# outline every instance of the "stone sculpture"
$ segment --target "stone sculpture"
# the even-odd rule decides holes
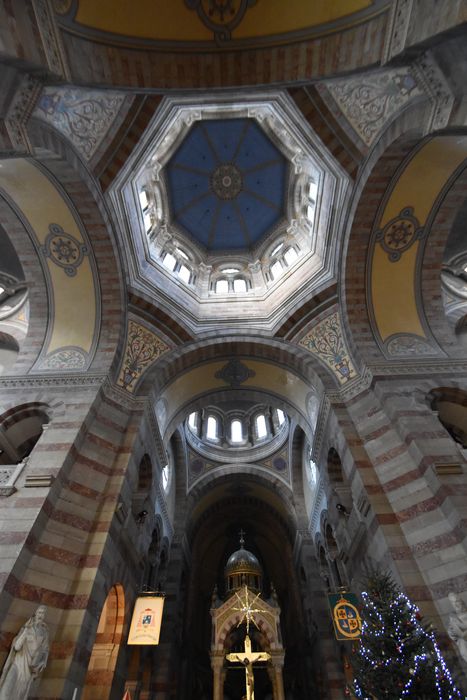
[[[464,661],[467,662],[467,609],[465,604],[461,598],[455,593],[451,592],[448,596],[456,614],[451,614],[449,620],[448,633],[451,639],[455,642]]]
[[[46,607],[42,605],[37,608],[34,614],[23,626],[14,639],[0,678],[0,700],[27,700],[33,682],[45,668],[49,652],[49,637],[48,628],[44,620],[46,612]]]

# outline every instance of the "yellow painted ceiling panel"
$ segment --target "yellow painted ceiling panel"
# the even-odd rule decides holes
[[[444,136],[432,139],[418,151],[414,158],[410,161],[398,180],[392,192],[381,220],[381,228],[394,217],[398,216],[401,210],[408,206],[414,207],[414,214],[423,226],[438,194],[449,177],[467,156],[467,136]]]
[[[378,228],[383,228],[392,218],[397,218],[402,210],[407,207],[413,207],[413,214],[423,227],[440,192],[448,179],[467,156],[467,136],[443,136],[431,139],[415,155],[409,162],[394,186],[382,215]],[[399,261],[391,262],[379,243],[375,244],[371,265],[371,298],[377,329],[383,341],[395,333],[412,333],[422,337],[426,336],[418,311],[415,294],[417,254],[420,244],[416,241],[408,250],[402,253]]]
[[[80,0],[76,19],[79,23],[92,28],[125,36],[167,41],[208,41],[213,39],[213,32],[206,27],[198,17],[196,12],[188,8],[183,0],[98,0]],[[239,26],[233,31],[233,36],[238,39],[274,35],[318,26],[335,21],[371,6],[372,0],[286,0],[258,0],[257,4],[248,10]]]
[[[255,376],[248,379],[241,384],[241,388],[254,388],[274,393],[289,401],[302,413],[306,414],[306,398],[311,388],[294,374],[270,363],[254,361],[242,358],[241,362],[255,372]],[[221,390],[227,388],[225,381],[216,378],[215,374],[225,366],[226,361],[201,365],[177,378],[164,392],[163,397],[167,403],[167,424],[181,407],[201,394],[217,389]]]
[[[93,276],[88,256],[85,255],[74,277],[68,276],[63,269],[48,258],[47,264],[50,275],[52,299],[54,314],[48,352],[64,346],[74,345],[89,353],[92,346],[96,321],[96,293]],[[0,185],[21,211],[24,218],[28,221],[40,244],[45,243],[51,223],[60,225],[64,231],[83,243],[81,232],[66,201],[48,178],[27,159],[11,159],[0,162]]]
[[[383,341],[393,334],[398,333],[413,333],[425,338],[425,333],[420,321],[415,301],[414,286],[414,275],[416,259],[419,244],[417,241],[402,257],[399,263],[392,263],[388,261],[388,254],[378,245],[376,246],[373,261],[372,287],[373,309],[378,325],[378,329]]]

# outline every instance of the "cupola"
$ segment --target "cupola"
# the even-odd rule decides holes
[[[260,592],[262,589],[262,568],[256,556],[252,553],[244,548],[244,534],[242,530],[240,533],[240,548],[231,555],[228,560],[224,571],[227,595],[245,586],[253,591]]]

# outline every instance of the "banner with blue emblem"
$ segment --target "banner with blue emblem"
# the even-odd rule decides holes
[[[161,595],[154,594],[140,596],[136,599],[127,643],[130,645],[157,645],[159,641],[164,602],[164,597]]]
[[[361,634],[361,619],[358,608],[359,603],[356,595],[349,593],[328,594],[328,599],[331,611],[336,639],[340,641],[352,641],[358,639]]]

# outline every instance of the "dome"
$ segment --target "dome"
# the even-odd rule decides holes
[[[258,560],[255,555],[242,547],[231,555],[228,560],[225,569],[226,574],[235,571],[242,569],[245,569],[249,571],[256,569],[261,574],[261,567]]]
[[[224,572],[227,592],[230,593],[246,586],[255,592],[260,592],[262,588],[262,568],[256,556],[251,552],[244,548],[244,543],[243,536],[241,536],[240,544],[240,548],[231,555],[228,560]]]

